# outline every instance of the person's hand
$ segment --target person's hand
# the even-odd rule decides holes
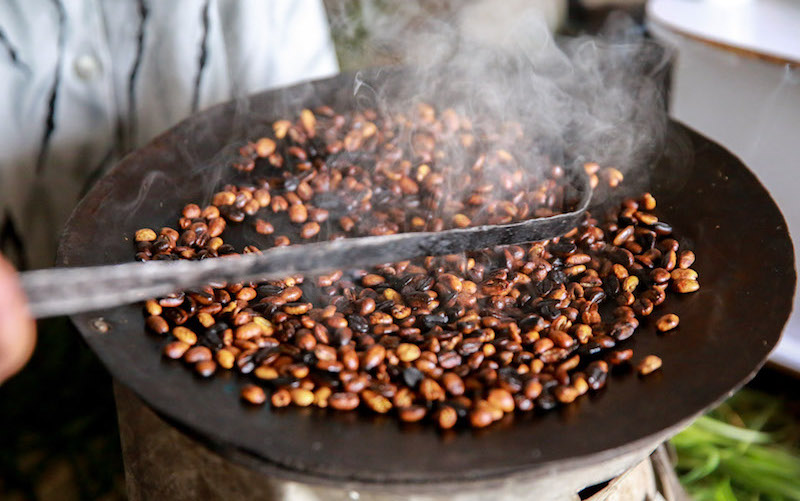
[[[20,285],[16,270],[0,255],[0,384],[21,369],[32,354],[36,339],[35,324],[29,313],[25,297]]]

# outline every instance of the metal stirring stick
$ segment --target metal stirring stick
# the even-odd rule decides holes
[[[21,281],[33,315],[38,318],[92,311],[131,303],[215,282],[279,279],[295,273],[314,274],[339,269],[358,268],[429,255],[445,255],[486,248],[498,245],[508,245],[549,239],[564,234],[577,224],[588,206],[592,193],[587,181],[581,177],[583,183],[581,199],[576,210],[554,216],[501,225],[490,225],[436,232],[406,233],[382,236],[356,238],[269,249],[260,254],[250,254],[195,261],[156,261],[85,267],[45,269],[21,273]]]

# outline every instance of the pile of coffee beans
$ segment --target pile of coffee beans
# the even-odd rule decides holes
[[[182,361],[205,378],[220,370],[235,370],[252,380],[241,388],[241,399],[253,405],[329,407],[343,412],[360,408],[376,413],[393,413],[404,422],[430,420],[445,430],[460,423],[483,428],[509,413],[551,409],[604,386],[611,366],[634,362],[632,350],[616,346],[636,332],[640,319],[661,309],[670,292],[689,293],[700,288],[692,251],[681,249],[669,225],[655,216],[656,200],[647,193],[596,219],[588,214],[578,227],[554,240],[383,264],[367,270],[339,270],[317,277],[292,276],[264,283],[217,283],[145,302],[147,330],[166,337],[164,356]],[[475,126],[462,114],[420,103],[410,115],[380,116],[370,109],[341,115],[328,107],[302,111],[297,119],[275,121],[272,133],[243,145],[233,167],[242,181],[224,186],[206,206],[186,204],[175,228],[141,229],[135,235],[138,260],[202,259],[241,253],[258,253],[260,248],[327,239],[507,223],[572,210],[578,197],[562,167],[541,168],[542,160],[518,123]],[[615,188],[624,180],[621,171],[591,163],[583,166],[593,185]],[[251,242],[238,248],[223,239],[233,226],[249,228]],[[635,365],[642,376],[660,369],[662,360],[649,354]],[[678,328],[679,317],[665,311],[654,324],[663,332]]]

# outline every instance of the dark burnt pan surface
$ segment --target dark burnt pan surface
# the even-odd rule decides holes
[[[664,360],[663,370],[643,379],[630,372],[615,374],[604,391],[583,397],[570,406],[541,415],[523,415],[478,432],[465,429],[442,435],[430,424],[403,426],[390,416],[378,417],[313,409],[246,408],[238,400],[243,378],[223,371],[210,380],[200,380],[178,362],[164,360],[160,353],[163,341],[145,333],[141,305],[133,305],[72,317],[75,324],[115,378],[133,390],[167,419],[227,456],[261,470],[307,481],[426,482],[486,479],[523,471],[574,466],[612,457],[712,406],[753,376],[777,342],[791,308],[795,279],[792,246],[782,214],[758,180],[739,160],[718,145],[679,124],[672,124],[668,152],[676,161],[662,159],[648,185],[658,201],[657,216],[671,223],[687,248],[695,250],[702,287],[698,293],[670,297],[625,345],[635,349],[635,359],[654,353]],[[73,214],[63,237],[59,260],[64,265],[73,266],[132,261],[132,234],[138,227],[171,225],[184,203],[209,200],[214,183],[200,178],[214,173],[242,140],[267,129],[273,120],[308,105],[329,104],[344,110],[353,106],[353,75],[347,75],[257,95],[245,103],[228,103],[197,114],[122,161],[95,186]],[[680,315],[681,327],[665,336],[656,333],[653,320],[667,311]],[[111,329],[101,334],[93,326],[101,316]]]

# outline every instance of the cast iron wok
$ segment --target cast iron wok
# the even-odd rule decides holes
[[[465,429],[442,435],[431,425],[402,426],[394,418],[312,409],[247,408],[240,404],[238,390],[244,378],[221,372],[209,380],[200,380],[178,362],[164,360],[160,351],[164,341],[146,333],[140,304],[72,316],[72,320],[112,375],[168,420],[222,454],[268,473],[311,481],[358,481],[391,484],[445,482],[497,478],[517,473],[593,463],[622,454],[708,409],[750,379],[776,344],[791,308],[795,279],[792,245],[780,210],[754,175],[731,153],[695,132],[672,122],[665,154],[644,186],[658,198],[657,216],[672,224],[684,247],[695,250],[702,288],[696,293],[671,297],[655,314],[670,312],[680,315],[681,327],[665,336],[655,333],[654,318],[643,321],[637,334],[626,343],[638,357],[654,353],[663,359],[663,370],[643,379],[632,373],[614,374],[605,390],[583,397],[570,406],[543,414],[521,415],[478,432]],[[127,157],[97,183],[75,211],[66,228],[60,247],[59,263],[68,267],[126,262],[133,259],[132,235],[137,228],[172,225],[184,203],[208,200],[238,145],[268,129],[272,121],[307,107],[325,104],[344,109],[363,104],[353,97],[353,74],[254,95],[248,100],[225,103],[190,118]],[[377,89],[385,83],[386,71],[359,77]]]

